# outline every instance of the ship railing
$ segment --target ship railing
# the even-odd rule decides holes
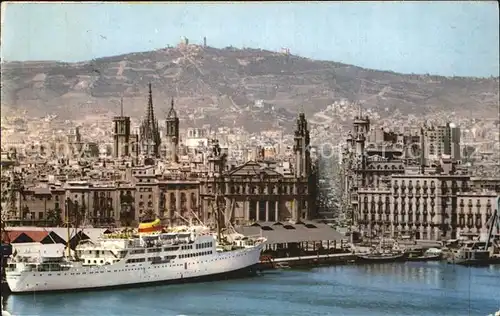
[[[9,264],[6,268],[5,266],[5,271],[8,272],[13,272],[17,271],[18,268],[17,267],[15,264]]]
[[[40,261],[40,257],[19,255],[11,259],[11,262],[14,263],[39,263]]]
[[[15,272],[17,271],[22,272],[26,272],[37,271],[37,265],[33,264],[26,264],[20,263],[22,264],[18,264],[14,267],[12,267],[6,268],[6,272]]]
[[[108,234],[104,234],[100,237],[103,239],[130,239],[134,237],[134,234],[132,233],[112,233]]]

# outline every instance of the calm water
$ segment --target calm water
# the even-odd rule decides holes
[[[4,302],[5,308],[15,316],[34,315],[47,316],[70,315],[156,315],[166,316],[183,315],[192,316],[249,315],[253,316],[334,315],[433,315],[472,315],[485,316],[500,309],[500,265],[487,268],[468,268],[437,263],[403,263],[356,266],[339,266],[300,270],[274,271],[251,279],[121,290],[59,294],[41,294],[21,296],[10,295]]]

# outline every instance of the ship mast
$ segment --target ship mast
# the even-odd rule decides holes
[[[67,257],[69,260],[70,256],[70,229],[69,210],[69,198],[67,198],[65,202],[65,212],[67,232],[67,240],[66,244],[67,250]]]
[[[214,177],[215,187],[215,203],[216,219],[217,237],[218,242],[219,240],[219,244],[222,240],[221,239],[221,228],[220,221],[221,219],[219,205],[219,182],[216,175],[216,177]]]

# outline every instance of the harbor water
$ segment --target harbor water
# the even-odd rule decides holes
[[[416,262],[402,263],[321,267],[305,270],[278,270],[267,272],[254,278],[205,283],[161,286],[120,290],[58,294],[47,294],[11,295],[4,299],[4,308],[13,315],[63,316],[96,315],[156,315],[168,316],[183,315],[192,316],[249,315],[254,316],[291,315],[372,315],[455,315],[488,315],[500,309],[500,265],[481,268],[470,268],[435,262],[420,263]]]

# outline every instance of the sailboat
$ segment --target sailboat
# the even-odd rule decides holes
[[[364,253],[356,252],[354,254],[356,257],[356,261],[361,262],[377,263],[388,262],[392,262],[405,261],[408,256],[408,254],[403,251],[399,249],[398,243],[391,239],[390,242],[392,244],[391,247],[387,247],[387,240],[381,238],[378,245],[372,245],[369,251]],[[373,236],[370,236],[370,241],[373,241]]]
[[[405,261],[407,257],[407,254],[403,252],[385,251],[379,247],[373,249],[368,253],[364,254],[360,253],[355,253],[356,258],[358,262],[382,263],[383,262],[394,262]]]

